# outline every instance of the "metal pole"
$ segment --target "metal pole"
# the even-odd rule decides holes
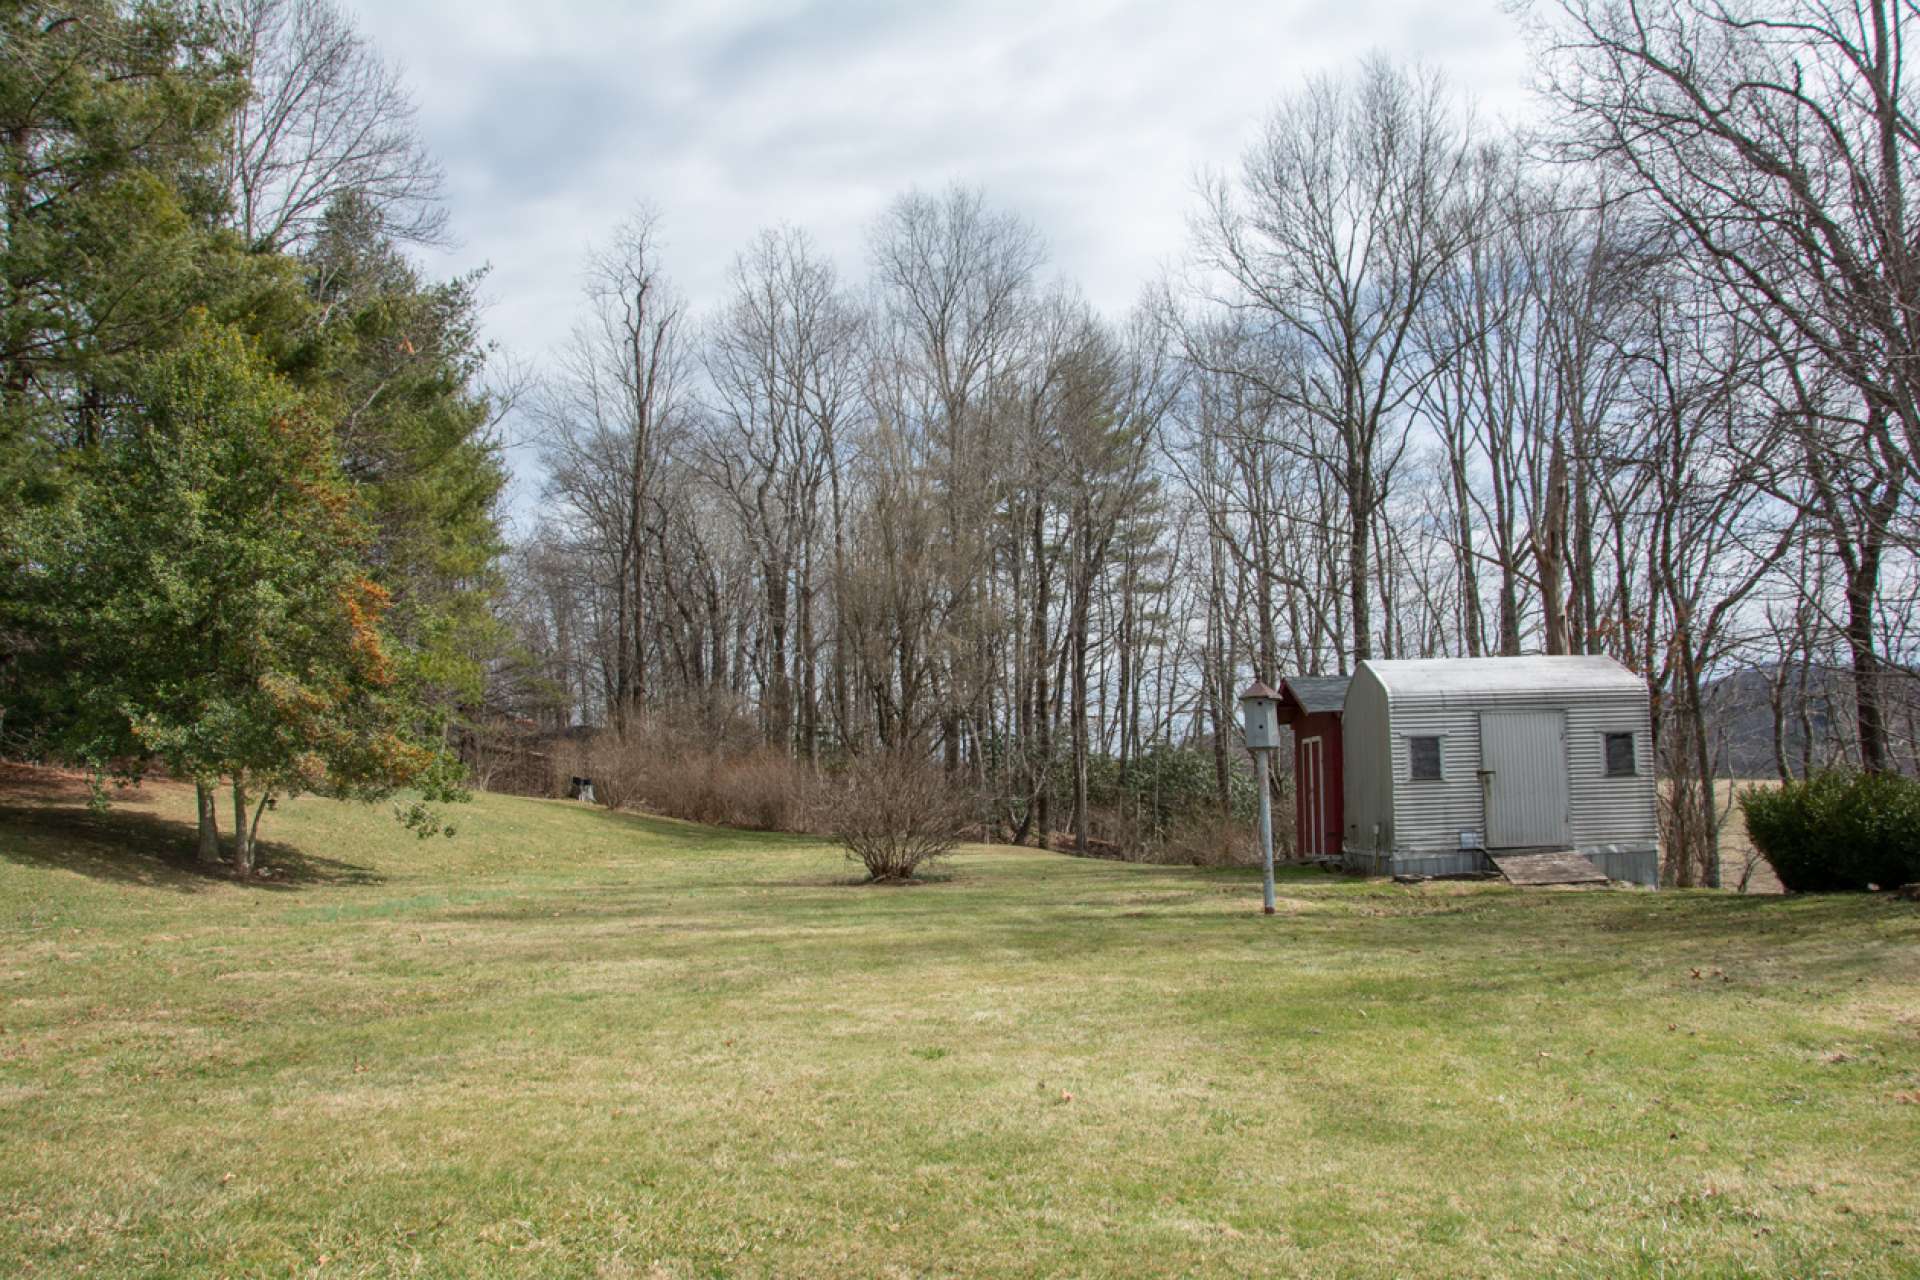
[[[1259,831],[1263,862],[1263,896],[1264,914],[1271,915],[1275,913],[1275,893],[1272,825],[1269,778],[1269,749],[1262,749],[1254,752],[1256,759],[1257,784],[1259,796]]]

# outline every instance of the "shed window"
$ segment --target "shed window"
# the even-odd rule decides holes
[[[1442,776],[1441,738],[1437,736],[1414,736],[1409,738],[1410,777],[1414,780],[1440,780]]]
[[[1637,775],[1635,745],[1635,735],[1628,732],[1604,734],[1604,751],[1605,771],[1606,777],[1632,777]]]

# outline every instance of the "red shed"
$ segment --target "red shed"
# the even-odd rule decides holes
[[[1288,677],[1281,682],[1279,720],[1293,730],[1296,789],[1296,847],[1299,858],[1338,857],[1342,854],[1344,821],[1342,718],[1349,679],[1345,677]]]

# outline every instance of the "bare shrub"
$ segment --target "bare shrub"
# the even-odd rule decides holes
[[[703,823],[766,830],[807,831],[822,808],[818,798],[823,786],[812,765],[765,747],[740,744],[732,735],[710,732],[661,716],[631,728],[624,740],[609,731],[554,755],[555,784],[562,787],[570,776],[592,777],[597,801],[613,808],[636,809]]]
[[[595,797],[598,802],[612,808],[630,808],[638,803],[642,779],[649,774],[650,754],[643,743],[631,740],[624,742],[611,733],[603,733],[583,744],[579,752],[576,773],[593,780]]]
[[[1261,860],[1256,832],[1244,822],[1219,815],[1198,815],[1171,824],[1161,838],[1140,848],[1137,860],[1169,865],[1187,865],[1199,867],[1239,867],[1259,865]]]
[[[1120,859],[1128,859],[1130,853],[1143,847],[1150,841],[1150,824],[1142,821],[1136,811],[1124,804],[1091,804],[1088,813],[1088,848],[1083,851],[1078,849],[1072,832],[1063,832],[1058,846],[1066,850],[1085,853],[1090,856]]]
[[[569,793],[571,778],[578,776],[591,776],[586,763],[586,744],[577,740],[563,740],[555,743],[549,757],[549,773],[545,794],[551,798],[567,797]]]
[[[847,858],[864,866],[870,882],[903,882],[928,863],[953,851],[975,819],[970,803],[952,787],[946,776],[929,761],[889,754],[857,760],[840,780],[832,800],[831,833],[846,851]]]
[[[818,785],[811,770],[805,764],[774,751],[762,749],[745,757],[721,762],[714,772],[713,788],[717,800],[727,808],[726,825],[773,831],[799,831],[807,829],[811,795]]]

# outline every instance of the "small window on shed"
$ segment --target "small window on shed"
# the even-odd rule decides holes
[[[1629,732],[1604,734],[1604,750],[1605,772],[1607,777],[1632,777],[1637,775],[1635,746],[1635,735]]]
[[[1410,777],[1414,780],[1440,780],[1442,776],[1441,738],[1437,736],[1414,736],[1409,738]]]

